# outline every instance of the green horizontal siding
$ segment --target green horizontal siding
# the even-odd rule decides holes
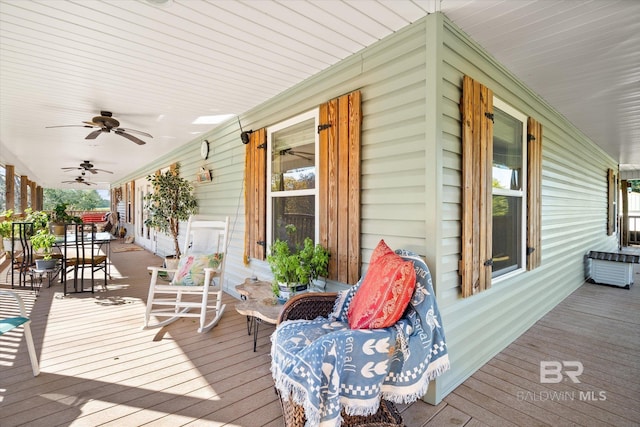
[[[362,94],[361,256],[364,272],[373,249],[382,238],[392,247],[413,250],[425,256],[432,273],[451,355],[452,370],[436,380],[427,397],[429,402],[437,402],[583,282],[583,256],[589,250],[608,250],[615,247],[615,238],[606,235],[606,170],[616,167],[615,162],[464,34],[442,14],[432,14],[275,97],[240,117],[244,129],[256,129],[274,124],[315,107],[332,98],[359,89]],[[459,107],[462,77],[466,74],[490,87],[499,98],[541,122],[544,128],[542,186],[542,267],[494,284],[490,290],[466,299],[461,298],[458,265],[460,259],[461,207],[461,120]],[[271,277],[267,263],[254,260],[247,266],[243,265],[244,213],[243,185],[245,148],[240,141],[237,120],[233,119],[217,129],[190,142],[133,174],[128,179],[139,178],[178,159],[182,165],[182,174],[193,178],[203,164],[213,172],[213,183],[195,184],[202,214],[231,217],[232,231],[225,288],[232,293],[234,286],[253,274],[268,281]],[[199,142],[206,138],[211,142],[211,156],[205,163],[199,156]]]

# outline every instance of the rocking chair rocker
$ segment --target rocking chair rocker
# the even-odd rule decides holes
[[[201,217],[191,217],[188,222],[183,254],[176,270],[158,267],[147,267],[152,272],[143,329],[162,327],[184,317],[199,318],[199,333],[207,332],[217,324],[223,314],[225,306],[222,302],[222,294],[228,237],[229,217],[222,221],[208,219]],[[161,272],[175,275],[169,284],[158,283]],[[168,318],[150,325],[151,316]],[[210,296],[216,299],[209,304]],[[199,309],[199,312],[191,312],[190,309]]]

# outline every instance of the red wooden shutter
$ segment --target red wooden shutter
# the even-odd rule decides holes
[[[491,287],[492,235],[492,200],[493,114],[493,92],[467,76],[463,78],[462,115],[462,255],[459,270],[462,280],[462,296],[467,297]]]
[[[245,170],[245,239],[244,262],[246,266],[251,258],[265,260],[266,231],[266,129],[262,128],[251,133],[249,142],[246,147]]]
[[[332,100],[320,106],[320,141],[319,177],[320,193],[319,198],[320,243],[330,250],[329,278],[344,283],[355,284],[360,277],[360,151],[361,117],[361,95],[359,90]]]
[[[540,266],[541,260],[541,187],[542,165],[542,125],[532,118],[529,118],[527,124],[528,128],[527,171],[528,177],[527,184],[527,270],[531,270]]]

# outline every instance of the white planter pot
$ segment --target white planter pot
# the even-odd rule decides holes
[[[51,270],[55,268],[57,260],[53,259],[47,260],[39,259],[35,261],[37,270]]]
[[[11,238],[3,238],[3,244],[4,250],[9,253],[12,249],[12,247]],[[20,241],[18,240],[14,240],[13,245],[13,249],[14,251],[18,251],[22,250],[22,245]]]

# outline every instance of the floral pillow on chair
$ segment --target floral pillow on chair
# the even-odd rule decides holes
[[[172,285],[185,286],[204,286],[205,275],[204,268],[219,268],[223,258],[223,253],[215,253],[213,254],[190,254],[181,256],[176,273],[171,283]]]

